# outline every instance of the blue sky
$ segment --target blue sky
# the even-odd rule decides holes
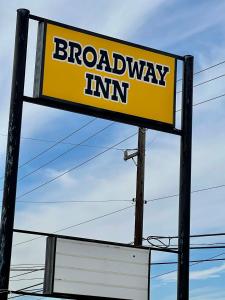
[[[133,205],[131,200],[135,195],[136,168],[132,161],[124,162],[122,149],[137,147],[137,136],[132,137],[111,150],[53,182],[24,196],[23,194],[71,168],[78,165],[138,131],[136,127],[114,123],[103,131],[48,165],[46,163],[81,142],[110,124],[110,121],[97,119],[75,134],[19,170],[19,178],[46,164],[43,168],[18,183],[15,228],[49,232],[54,232],[67,227],[72,227],[59,233],[70,235],[130,243],[133,239],[134,207],[98,220],[77,226],[72,226],[91,219]],[[0,116],[0,177],[4,174],[5,153],[12,70],[16,9],[22,7],[29,9],[34,14],[65,23],[132,42],[182,55],[191,54],[195,56],[195,72],[225,60],[225,21],[224,16],[225,2],[221,0],[207,1],[161,0],[155,1],[137,0],[112,1],[92,0],[72,1],[45,0],[33,1],[24,0],[12,1],[0,0],[1,7],[0,30],[0,85],[1,93]],[[192,190],[225,184],[225,146],[224,142],[225,114],[224,97],[195,107],[193,123],[193,155]],[[25,104],[23,116],[20,162],[22,164],[93,119],[91,117]],[[168,134],[147,130],[147,141],[145,199],[148,200],[177,193],[179,181],[179,138]],[[192,194],[191,233],[202,233],[225,232],[224,217],[224,187],[213,190]],[[200,264],[191,267],[190,296],[192,300],[224,299],[225,262],[220,261]],[[144,236],[153,235],[177,235],[178,197],[146,203],[144,221]],[[44,264],[45,239],[41,239],[23,244],[15,245],[31,238],[20,234],[15,236],[12,261],[13,266],[21,264]],[[154,278],[151,282],[152,300],[162,299],[168,300],[176,298],[176,272],[163,276]],[[36,41],[36,23],[32,21],[30,25],[26,76],[25,95],[32,95]],[[224,94],[224,76],[217,80],[194,88],[194,103]],[[10,285],[11,289],[18,289],[40,282],[43,274],[39,272],[12,279]],[[195,76],[193,83],[197,84],[225,73],[225,63]],[[219,258],[225,258],[225,250],[192,251],[191,256],[193,260],[211,257],[224,252]],[[176,265],[169,266],[152,266],[152,276],[176,269]],[[174,255],[154,253],[153,262],[177,260]],[[193,243],[207,243],[224,242],[223,237],[215,239],[194,239]],[[37,202],[63,201],[82,201],[77,203],[46,204]],[[124,200],[99,203],[89,203],[84,201],[97,201],[101,200]],[[29,297],[21,297],[20,299],[38,299]],[[12,271],[11,277],[19,273]]]

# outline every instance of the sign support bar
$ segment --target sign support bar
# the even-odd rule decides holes
[[[177,296],[177,300],[189,300],[189,278],[190,232],[190,213],[191,191],[191,163],[192,141],[192,123],[193,89],[193,65],[194,57],[189,55],[184,57],[183,81],[182,110],[182,129],[181,141],[180,172],[180,188],[179,211],[179,227],[178,250],[178,273]]]
[[[1,293],[1,300],[8,300],[8,292],[11,256],[15,208],[18,165],[19,156],[20,140],[22,117],[23,99],[25,75],[27,44],[29,20],[29,10],[23,9],[19,9],[17,12],[17,19],[15,43],[14,61],[11,94],[11,99],[8,134],[7,152],[3,198],[1,221],[0,242],[0,290],[6,293]]]

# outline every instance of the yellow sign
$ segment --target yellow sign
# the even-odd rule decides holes
[[[128,116],[174,125],[174,118],[176,66],[176,58],[171,55],[144,47],[125,42],[80,30],[72,29],[52,24],[45,24],[42,37],[43,47],[38,46],[44,54],[42,57],[41,67],[36,67],[36,83],[38,83],[35,89],[35,96],[41,98],[49,98],[49,101],[56,99],[80,105],[92,109],[102,110],[102,117],[109,112],[119,113],[122,118]]]

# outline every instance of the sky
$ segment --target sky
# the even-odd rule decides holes
[[[15,222],[15,228],[50,233],[56,232],[60,234],[125,243],[133,242],[134,224],[134,204],[131,200],[135,197],[136,167],[132,160],[123,161],[123,150],[137,148],[137,127],[25,103],[23,113]],[[225,35],[225,0],[188,0],[151,0],[96,1],[86,0],[41,0],[37,1],[19,0],[0,0],[1,9],[0,28],[0,88],[1,92],[0,113],[0,189],[2,189],[5,163],[14,45],[16,14],[17,8],[28,8],[32,14],[135,43],[180,55],[193,55],[195,72],[224,61]],[[225,232],[224,218],[225,150],[224,138],[225,118],[225,97],[220,97],[194,107],[193,120],[192,185],[192,191],[218,187],[213,189],[193,193],[191,199],[191,234]],[[180,140],[177,136],[148,129],[146,145],[145,186],[145,200],[164,199],[149,202],[145,205],[144,218],[144,237],[153,236],[177,236],[178,224],[178,197],[166,197],[178,193],[179,177]],[[22,234],[14,234],[11,273],[10,290],[17,290],[43,282],[43,271],[26,274],[17,268],[42,268],[45,260],[45,251],[46,239]],[[224,299],[225,261],[194,264],[190,269],[190,300]],[[222,75],[216,80],[194,87],[194,104],[224,94],[225,62],[194,76],[194,86]],[[162,299],[168,300],[176,298],[176,264],[174,265],[151,265],[151,300]],[[25,86],[25,95],[32,96],[37,32],[37,22],[30,21]],[[225,258],[225,249],[191,250],[191,260],[205,259],[219,255],[218,258]],[[151,262],[177,261],[176,255],[154,251]],[[224,243],[223,237],[212,238],[192,239],[191,243]],[[23,296],[17,299],[38,299],[38,297]],[[177,109],[179,109],[180,95],[177,93]],[[179,127],[180,112],[177,112],[177,126]],[[178,70],[178,78],[182,77],[180,64]],[[181,82],[177,82],[177,90],[181,90]],[[43,185],[58,176],[58,179]],[[177,240],[173,239],[171,243],[176,244]],[[41,284],[33,288],[41,288]],[[162,276],[158,275],[172,271]]]

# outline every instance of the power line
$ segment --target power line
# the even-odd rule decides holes
[[[37,264],[25,263],[23,264],[11,264],[11,268],[13,265],[13,267],[20,266],[27,266],[36,267],[45,265],[43,264]]]
[[[10,291],[10,293],[16,293],[14,292],[18,293],[31,288],[34,287],[41,285],[43,285],[43,282],[36,284],[26,287],[22,289],[20,289],[16,291]],[[27,295],[16,295],[18,296],[13,296],[8,299],[11,299],[25,296]],[[42,299],[41,297],[40,299]],[[39,300],[38,298],[37,300]]]
[[[92,123],[98,119],[96,118],[93,119],[87,122],[83,125],[69,134],[55,142],[55,143],[38,154],[21,165],[20,168],[26,165],[39,157],[47,152],[61,143],[65,140],[67,139],[76,133],[80,131],[91,124]]]
[[[43,279],[39,277],[37,278],[29,278],[25,279],[27,278],[15,279],[9,281],[16,281],[14,282],[23,281],[27,281],[38,280]]]
[[[198,234],[194,234],[190,235],[190,238],[197,238],[212,237],[221,236],[225,236],[225,233],[223,232],[219,232],[221,233],[214,233]],[[148,236],[150,237],[160,239],[178,239],[178,236]]]
[[[225,94],[222,94],[217,96],[204,100],[203,100],[193,104],[193,107],[195,107],[202,104],[215,100],[216,100],[225,96]],[[181,112],[182,109],[180,108],[181,109],[177,109],[176,112]]]
[[[17,290],[17,292],[23,291],[31,288],[34,287],[41,285],[43,285],[43,282],[37,284],[33,284],[33,285]],[[13,292],[13,291],[12,290],[12,292]]]
[[[222,95],[217,96],[204,100],[201,101],[194,104],[193,105],[193,106],[197,106],[205,103],[208,102],[215,100],[216,100],[225,96],[225,94],[220,94]]]
[[[170,271],[157,275],[151,277],[151,279],[152,279],[164,276],[165,275],[176,272],[178,270],[174,270]],[[225,254],[225,252],[223,252],[219,254],[208,258],[206,259],[210,260],[208,259],[213,259]],[[189,266],[193,266],[202,263],[200,262],[196,262],[194,263],[193,263]]]
[[[55,142],[54,144],[42,151],[38,154],[36,155],[32,158],[20,165],[19,168],[21,168],[28,164],[42,155],[46,153],[50,150],[58,145],[62,142],[70,137],[76,133],[80,131],[91,124],[92,123],[98,119],[96,118],[94,118],[83,125],[69,134]],[[3,175],[0,179],[3,179],[4,177]]]
[[[75,203],[83,203],[81,204],[90,203],[99,203],[118,202],[130,202],[134,200],[130,199],[132,200],[126,199],[121,199],[115,200],[117,199],[111,199],[107,200],[72,200],[52,201],[28,201],[18,200],[17,203],[37,204],[59,204],[66,203],[70,204]],[[221,184],[223,185],[219,185],[203,188],[191,191],[191,193],[196,193],[205,191],[210,190],[217,189],[225,187],[225,184]],[[178,192],[177,194],[173,194],[165,196],[154,198],[148,200],[144,200],[148,203],[149,202],[153,202],[170,198],[178,197],[179,196]]]
[[[53,233],[57,233],[63,231],[79,226],[85,224],[98,220],[111,215],[124,211],[134,206],[132,205],[131,205],[118,210],[113,211],[109,213],[107,213],[103,215],[89,219],[85,221],[71,225],[72,226],[65,227],[53,232]],[[31,239],[21,242],[18,243],[13,246],[16,246],[27,243],[28,242],[42,238],[43,237],[37,237],[32,239]]]
[[[196,72],[195,71],[193,75],[197,75],[208,70],[223,64],[225,63],[225,60],[222,61],[218,63],[207,67]],[[183,79],[181,78],[176,81],[178,82],[182,80]]]
[[[31,271],[35,271],[38,270],[36,271],[40,270],[36,268],[38,267],[34,268],[22,268],[16,267],[18,268],[10,268],[10,272],[24,272]]]
[[[197,87],[205,84],[210,82],[221,78],[225,76],[225,72],[224,74],[222,74],[218,76],[212,78],[208,80],[201,82],[197,84],[193,85],[193,87]]]
[[[54,140],[50,140],[46,139],[38,138],[25,137],[21,136],[21,139],[29,140],[45,143],[55,143],[58,141]],[[102,146],[93,145],[87,144],[83,144],[79,146],[83,147],[94,148],[104,149],[108,149],[108,147]],[[78,145],[77,143],[67,142],[61,142],[61,144],[74,146]],[[124,148],[114,148],[114,150],[122,151],[127,150]],[[0,137],[1,136],[7,137],[9,135],[0,133]],[[0,154],[1,155],[3,155],[3,153]]]
[[[17,295],[15,296],[10,297],[7,299],[12,299],[22,297],[27,297],[31,295]],[[43,298],[44,297],[40,297],[36,299],[34,300],[42,300]],[[36,296],[32,296],[36,298],[38,296],[34,295]],[[12,293],[13,293],[13,292],[12,291]]]
[[[209,66],[194,73],[194,75],[196,75],[206,71],[213,68],[223,64],[225,63],[225,60],[222,61],[213,65]]]
[[[17,295],[15,296],[10,297],[7,299],[12,299],[22,297],[26,297],[31,295]],[[44,298],[42,297],[37,298],[39,299],[35,299],[37,300],[41,300]],[[34,296],[32,297],[36,297],[38,296]],[[12,293],[13,293],[13,292],[12,291]]]
[[[55,233],[66,230],[67,229],[91,222],[96,220],[99,219],[103,218],[109,215],[115,214],[126,209],[133,207],[133,205],[126,207],[125,208],[114,211],[105,215],[100,216],[74,225],[64,228],[61,229],[54,232]],[[221,185],[213,186],[196,190],[195,190],[190,193],[195,193],[210,190],[225,187],[225,184]],[[166,199],[174,197],[179,196],[179,194],[172,194],[174,195],[170,195],[162,197],[155,198],[148,200],[145,201],[149,202],[157,201],[159,200]],[[15,244],[15,246],[18,245],[26,243],[30,241],[32,241],[40,238],[39,236],[38,238],[34,238],[26,241]]]
[[[81,163],[76,165],[64,172],[45,182],[26,192],[25,193],[18,196],[17,199],[21,198],[35,191],[52,182],[69,173],[70,172],[75,170],[91,161],[96,158],[102,155],[112,149],[112,148],[117,146],[127,140],[136,135],[138,134],[136,133],[135,133],[131,135],[117,143],[105,150],[101,152],[100,152],[86,160]]]
[[[205,84],[216,80],[221,78],[225,76],[225,72],[224,74],[222,74],[218,76],[205,81],[201,82],[197,84],[193,85],[193,88],[200,86]],[[182,90],[181,90],[177,92],[177,94],[182,92]]]
[[[42,269],[38,269],[27,272],[20,274],[9,277],[11,278],[9,279],[18,277],[22,276],[36,272],[41,271],[45,270],[44,269],[43,267]]]
[[[18,181],[21,181],[29,176],[30,176],[38,171],[44,167],[45,167],[51,163],[55,161],[66,154],[72,151],[79,146],[85,142],[89,140],[95,136],[101,133],[105,130],[112,126],[115,123],[113,122],[111,123],[99,130],[82,141],[78,144],[64,151],[60,154],[54,158],[48,161],[39,167],[32,171],[26,174],[20,178],[19,179]]]
[[[221,184],[221,185],[212,186],[199,189],[191,191],[191,194],[205,191],[221,188],[225,187],[225,184]],[[172,198],[179,196],[178,192],[177,194],[173,194],[166,196],[154,198],[149,200],[145,200],[145,201],[150,202],[152,202],[165,199]]]
[[[171,249],[178,248],[178,245],[176,244],[171,244],[171,240],[176,239],[178,239],[178,236],[173,237],[171,236],[151,236],[151,235],[146,238],[144,238],[142,239],[146,241],[153,247],[163,249]],[[213,248],[210,246],[218,246],[218,248],[223,247],[225,248],[225,243],[223,242],[215,242],[213,243],[190,243],[190,246],[207,246],[203,248],[205,249],[209,249]],[[208,235],[206,234],[202,237],[214,236],[218,236],[218,234],[212,234]],[[165,239],[169,241],[167,243],[162,241],[162,240],[166,240]],[[190,249],[196,249],[196,247],[194,247]],[[193,236],[191,236],[190,234],[190,238],[193,238]],[[225,235],[221,233],[220,233],[220,235]],[[157,244],[154,243],[157,242]]]
[[[120,200],[119,199],[117,200],[73,200],[69,201],[71,200],[53,201],[22,201],[18,200],[17,202],[21,203],[34,204],[60,204],[65,203],[69,204],[74,203],[83,203],[81,204],[90,203],[100,203],[117,202],[132,202],[133,200],[124,199]]]
[[[221,261],[225,261],[225,258],[220,258],[222,259],[209,259],[195,260],[191,260],[190,263],[196,263],[196,262],[200,263],[209,262]],[[151,266],[160,265],[168,265],[175,264],[179,263],[175,261],[170,261],[168,262],[161,262],[151,263]]]

